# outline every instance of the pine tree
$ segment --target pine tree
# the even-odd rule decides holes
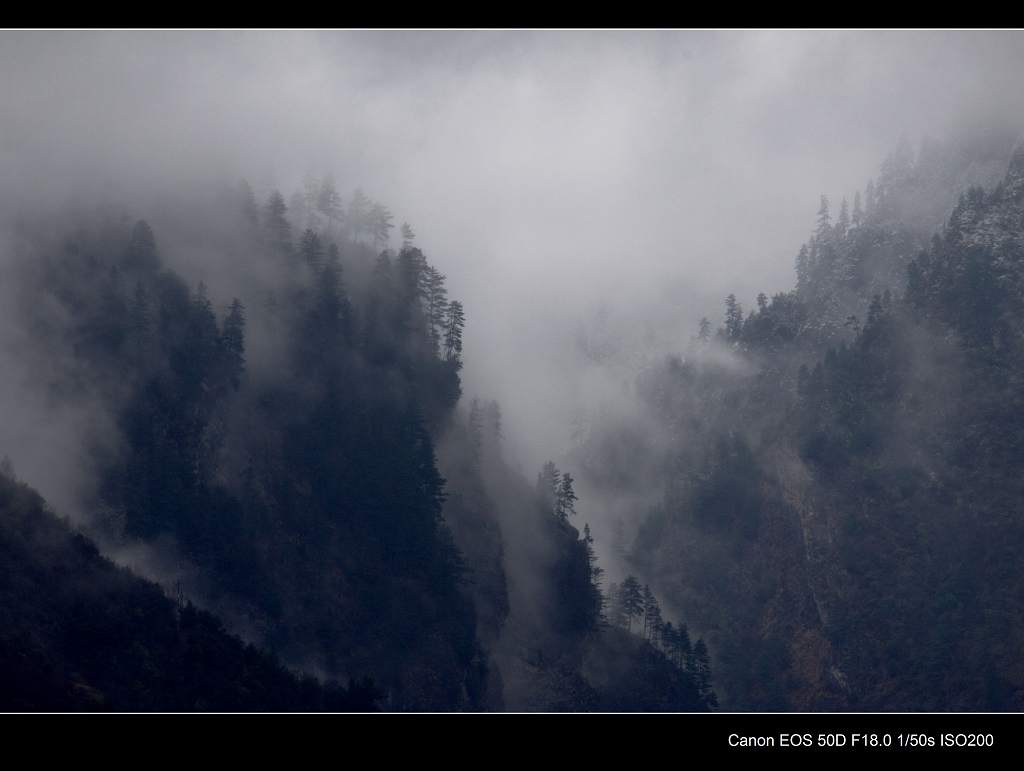
[[[703,639],[699,639],[694,646],[693,653],[694,668],[693,675],[697,686],[698,694],[703,702],[710,708],[714,708],[718,706],[716,697],[711,688],[711,671],[708,651]]]
[[[440,344],[445,325],[448,310],[447,291],[444,285],[445,276],[439,273],[433,266],[427,265],[424,276],[424,289],[426,297],[428,324],[432,343],[436,354],[440,355]]]
[[[482,413],[478,396],[474,396],[472,400],[469,415],[468,424],[471,444],[473,452],[474,465],[478,467],[481,459],[483,442]]]
[[[465,323],[462,305],[459,301],[451,301],[448,305],[446,318],[444,339],[445,355],[445,360],[461,365],[462,339],[462,333]]]
[[[543,464],[541,472],[539,472],[537,480],[537,489],[546,508],[553,512],[555,506],[558,490],[560,477],[560,473],[553,461],[548,461]]]
[[[681,622],[675,632],[675,636],[674,647],[676,664],[685,671],[692,674],[694,670],[693,650],[687,626]]]
[[[496,441],[501,439],[502,435],[502,418],[500,406],[497,400],[490,400],[485,406],[484,410],[485,416],[485,422],[487,427]]]
[[[151,228],[145,220],[139,219],[133,227],[123,263],[125,270],[137,273],[151,273],[160,269],[160,262],[157,252],[155,237]]]
[[[429,267],[425,257],[419,248],[408,248],[401,251],[396,259],[400,270],[402,285],[407,297],[410,302],[421,299],[426,303],[429,298],[429,286],[428,271]]]
[[[324,367],[328,373],[336,373],[339,362],[339,353],[350,339],[351,327],[351,307],[345,292],[341,275],[342,270],[336,245],[331,244],[325,264],[315,279],[314,303],[308,312],[306,325],[301,334],[304,355],[309,358],[308,367]]]
[[[301,235],[299,243],[299,252],[313,271],[318,271],[324,256],[324,250],[322,242],[319,235],[311,229],[307,228]]]
[[[244,363],[244,307],[238,298],[234,298],[230,307],[229,312],[222,326],[221,341],[227,355],[228,378],[234,389],[239,387],[241,374],[245,372]]]
[[[291,226],[286,217],[287,208],[283,196],[276,190],[271,193],[265,212],[264,230],[271,245],[283,251],[291,251]]]
[[[742,333],[743,318],[741,305],[736,299],[735,294],[730,294],[726,300],[725,336],[728,341],[733,342],[739,341]]]
[[[831,219],[829,209],[829,201],[827,196],[823,194],[821,197],[821,204],[818,213],[816,236],[821,240],[827,239],[831,231]]]
[[[875,186],[870,178],[865,188],[864,211],[864,217],[867,222],[874,218],[875,212],[877,205],[877,196]]]
[[[141,336],[147,333],[151,324],[149,298],[142,281],[136,283],[136,286],[131,307],[129,311],[128,326],[129,333],[136,336]]]
[[[407,249],[412,246],[415,236],[409,223],[403,223],[400,228],[402,239],[402,250]]]
[[[634,615],[638,618],[643,616],[643,594],[638,579],[632,575],[628,575],[623,581],[620,587],[621,599],[621,606],[627,618],[627,631],[631,631],[631,626]]]
[[[806,297],[810,290],[812,278],[812,264],[808,246],[804,243],[799,252],[796,261],[797,284],[796,288],[797,294],[801,297]]]
[[[661,614],[659,605],[648,585],[645,584],[642,592],[642,606],[644,622],[643,637],[656,643],[656,633],[661,620]]]
[[[624,603],[622,597],[622,589],[620,585],[614,582],[609,585],[608,593],[609,609],[608,621],[613,625],[621,627],[627,625],[627,618]]]
[[[709,342],[711,333],[711,323],[707,317],[702,317],[699,323],[698,336],[698,340],[701,346],[702,347],[706,347]]]
[[[369,228],[375,250],[381,246],[386,246],[389,240],[389,231],[394,227],[391,221],[394,217],[383,204],[376,202],[371,205],[368,215],[369,219]]]
[[[835,229],[836,234],[841,237],[845,235],[850,225],[849,207],[845,198],[843,198],[840,207],[840,211],[836,222]]]
[[[330,237],[336,227],[341,223],[343,214],[342,203],[342,198],[331,175],[326,175],[318,187],[316,194],[316,209],[326,221],[326,231]]]
[[[604,574],[604,569],[597,565],[597,558],[593,546],[593,540],[588,523],[585,523],[583,541],[585,545],[590,575],[592,613],[591,628],[596,628],[604,617],[605,600],[600,588]]]
[[[561,480],[558,485],[555,500],[554,512],[557,518],[561,521],[567,521],[569,515],[576,513],[574,504],[577,499],[572,487],[572,479],[569,473],[565,471],[562,475]]]

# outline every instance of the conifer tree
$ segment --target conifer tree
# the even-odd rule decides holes
[[[554,512],[557,518],[562,521],[567,521],[569,515],[576,513],[574,504],[577,499],[572,487],[572,479],[569,472],[563,473],[556,492]]]
[[[238,298],[234,298],[222,327],[221,340],[227,356],[228,379],[234,388],[238,388],[240,383],[240,376],[244,371],[244,307]]]
[[[616,626],[627,626],[627,620],[624,603],[622,597],[622,590],[619,584],[612,582],[609,586],[608,592],[609,610],[608,622]]]
[[[831,232],[831,220],[829,208],[829,201],[827,195],[821,194],[821,204],[818,213],[816,236],[821,240],[826,239]]]
[[[291,247],[291,226],[286,217],[287,207],[283,197],[276,189],[271,194],[265,210],[264,230],[271,245],[283,251],[289,251]]]
[[[631,626],[634,615],[638,618],[643,616],[643,594],[638,579],[632,575],[628,575],[623,581],[620,587],[620,599],[622,609],[627,618],[627,631],[631,631]]]
[[[698,340],[702,348],[706,347],[709,342],[711,333],[711,323],[707,317],[702,317],[699,323],[698,334]]]
[[[496,441],[502,437],[502,419],[500,406],[497,400],[491,400],[484,406],[485,420],[486,426],[489,430]]]
[[[644,622],[643,634],[644,638],[656,643],[656,637],[659,625],[661,621],[661,614],[659,605],[648,585],[645,584],[642,592],[642,606]]]
[[[394,217],[383,204],[376,202],[371,205],[368,213],[370,234],[372,238],[373,245],[375,249],[381,246],[386,246],[389,240],[389,232],[394,227],[391,221]]]
[[[482,414],[479,397],[474,395],[471,405],[468,422],[471,444],[473,452],[474,465],[479,466],[482,452],[483,440]]]
[[[537,489],[546,507],[553,512],[554,511],[560,478],[560,473],[553,461],[548,461],[543,464],[541,472],[539,472],[537,482]]]
[[[809,292],[811,284],[811,273],[812,265],[808,247],[805,243],[801,247],[796,260],[796,265],[797,283],[796,290],[798,295],[805,298]]]
[[[301,235],[299,243],[299,252],[313,271],[319,271],[324,255],[324,249],[320,237],[314,230],[307,228]]]
[[[446,319],[444,339],[445,355],[445,360],[461,365],[462,339],[462,332],[464,328],[465,322],[462,304],[458,301],[451,301],[448,305]]]
[[[687,672],[693,672],[694,668],[692,643],[689,635],[687,626],[681,623],[676,631],[676,644],[678,652],[678,665]]]
[[[433,266],[427,265],[424,274],[424,290],[426,297],[428,324],[432,343],[436,354],[440,355],[440,345],[445,326],[448,308],[447,291],[444,285],[445,276],[439,273]]]
[[[160,262],[157,252],[155,237],[151,228],[145,220],[140,219],[134,224],[124,259],[124,268],[129,271],[136,272],[151,273],[160,269]]]
[[[725,336],[728,341],[732,342],[736,342],[741,338],[743,320],[742,309],[734,294],[730,294],[726,300]]]
[[[861,196],[859,190],[855,194],[851,218],[851,224],[854,228],[858,227],[862,224],[864,217],[864,212],[862,207]]]
[[[871,220],[874,216],[877,203],[877,196],[875,186],[870,178],[865,188],[864,209],[864,216],[866,221]]]
[[[402,239],[402,250],[407,249],[412,246],[415,236],[409,223],[403,223],[400,228]]]
[[[316,210],[326,221],[326,231],[329,237],[341,222],[343,214],[342,203],[342,198],[331,175],[326,175],[318,187],[316,194]]]
[[[717,708],[717,700],[711,688],[711,671],[708,651],[703,639],[698,639],[693,652],[694,669],[693,674],[701,700],[710,708]]]
[[[604,574],[604,569],[597,565],[597,558],[593,546],[593,538],[590,531],[589,523],[585,523],[583,540],[586,550],[589,570],[592,601],[592,615],[591,624],[594,629],[604,618],[605,599],[600,589]]]
[[[151,321],[148,295],[142,281],[136,283],[132,304],[129,311],[128,328],[130,334],[137,336],[145,335],[150,327]]]
[[[841,237],[845,235],[850,225],[849,207],[845,198],[841,202],[839,215],[838,215],[835,227],[836,234]]]

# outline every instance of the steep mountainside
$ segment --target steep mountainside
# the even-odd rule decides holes
[[[224,272],[214,291],[167,268],[151,225],[94,213],[24,220],[14,233],[10,277],[23,335],[17,361],[27,381],[46,391],[50,410],[87,404],[104,416],[76,449],[88,483],[76,492],[83,531],[73,542],[101,564],[90,537],[111,555],[137,555],[170,594],[181,593],[293,668],[363,685],[344,689],[292,682],[267,654],[250,647],[208,663],[235,691],[261,689],[236,672],[238,657],[255,662],[284,685],[261,696],[210,694],[189,681],[190,639],[220,633],[217,621],[184,602],[177,608],[152,585],[116,572],[127,593],[149,592],[148,601],[93,596],[87,568],[67,579],[68,597],[46,607],[56,634],[4,649],[34,662],[18,692],[57,695],[24,697],[24,708],[199,709],[298,709],[377,705],[388,710],[615,709],[707,709],[709,702],[682,660],[671,661],[647,639],[625,640],[607,629],[591,537],[568,522],[575,498],[568,473],[536,488],[503,462],[500,446],[500,410],[495,402],[460,412],[463,310],[403,225],[401,250],[386,249],[391,214],[357,190],[345,211],[330,180],[313,180],[287,205],[277,192],[260,208],[246,185],[211,202],[205,220],[171,221],[175,248],[214,254]],[[107,670],[136,647],[140,665],[166,651],[130,697]],[[64,630],[77,601],[103,630],[74,651]],[[34,640],[42,634],[21,614],[8,617],[7,640]],[[162,632],[126,622],[152,607]],[[167,678],[185,678],[184,692],[152,693]],[[94,703],[74,696],[78,682],[99,694]],[[182,635],[184,651],[150,634]],[[628,682],[649,682],[634,698]],[[38,581],[57,581],[40,566]],[[64,673],[51,682],[47,667]]]
[[[0,479],[0,709],[14,711],[54,710],[71,711],[374,711],[380,694],[371,681],[352,682],[347,690],[333,683],[324,685],[312,677],[298,678],[279,664],[273,657],[227,634],[217,619],[187,603],[171,601],[160,588],[101,557],[93,543],[45,510],[39,496],[4,473]]]
[[[759,308],[744,318],[734,297],[727,304],[726,326],[714,338],[703,329],[684,356],[650,369],[638,382],[638,391],[654,422],[667,427],[668,439],[646,449],[655,462],[663,503],[638,516],[635,543],[623,558],[683,620],[709,636],[723,707],[752,710],[1018,710],[1024,707],[1024,593],[1021,468],[1024,445],[1023,284],[1024,150],[1015,150],[1002,181],[991,189],[968,189],[933,239],[913,234],[928,168],[955,166],[958,156],[950,150],[940,164],[933,147],[919,159],[892,157],[868,206],[831,222],[824,205],[817,232],[799,256],[797,290],[758,302]],[[619,434],[610,426],[594,430],[578,452],[593,486],[614,488],[624,469],[613,462]]]

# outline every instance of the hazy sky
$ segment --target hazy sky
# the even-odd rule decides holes
[[[748,308],[756,293],[791,289],[794,257],[813,225],[820,195],[853,198],[904,132],[913,143],[976,123],[1022,119],[1024,36],[1014,32],[602,32],[482,33],[384,32],[0,32],[0,205],[3,213],[82,200],[124,204],[135,217],[195,184],[246,177],[261,197],[277,186],[288,196],[304,172],[333,172],[344,190],[360,186],[414,227],[419,245],[447,277],[450,293],[467,309],[465,392],[498,397],[526,464],[564,449],[565,404],[587,378],[563,365],[577,320],[603,306],[612,317],[648,319],[684,340],[705,313],[720,323],[722,297],[733,291]]]

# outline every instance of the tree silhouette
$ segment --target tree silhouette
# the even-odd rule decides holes
[[[331,175],[326,175],[319,186],[316,195],[316,210],[326,219],[326,229],[329,236],[333,233],[335,227],[341,222],[343,214],[342,203],[342,198],[336,187],[334,180]]]
[[[307,228],[300,237],[299,246],[299,252],[306,261],[310,268],[315,271],[319,270],[321,264],[324,256],[324,248],[319,235],[311,229]]]
[[[244,363],[244,307],[238,298],[234,298],[222,327],[221,338],[226,354],[226,361],[229,381],[235,388],[239,387],[241,373],[245,372]]]
[[[572,487],[572,478],[568,472],[564,472],[557,487],[555,498],[554,512],[557,518],[563,522],[568,520],[568,516],[576,513],[574,504],[577,499]]]
[[[275,247],[284,251],[290,250],[291,244],[291,226],[286,217],[287,208],[283,196],[275,189],[271,194],[265,210],[264,228],[269,242]]]
[[[368,215],[369,221],[369,228],[373,243],[375,249],[388,244],[390,231],[394,227],[391,221],[394,217],[383,204],[376,202],[371,205]]]
[[[623,581],[620,587],[620,598],[621,606],[627,618],[627,631],[631,631],[631,625],[634,616],[639,617],[643,616],[643,594],[638,579],[632,575],[628,575]]]
[[[462,340],[462,332],[465,326],[465,322],[462,304],[458,301],[451,301],[448,305],[446,317],[444,340],[445,360],[461,364]]]

